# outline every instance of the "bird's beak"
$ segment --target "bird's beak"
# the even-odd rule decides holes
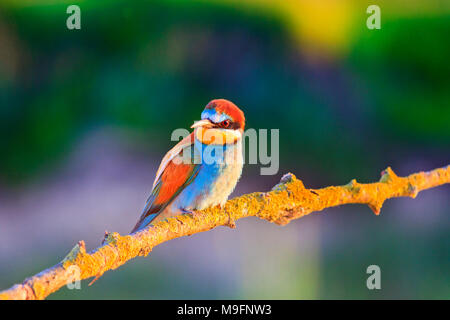
[[[204,119],[206,120],[201,120],[194,122],[194,123],[191,127],[191,128],[204,127],[209,128],[207,127],[212,127],[213,124],[212,124],[210,120]]]

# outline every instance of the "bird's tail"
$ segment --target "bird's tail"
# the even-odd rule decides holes
[[[142,217],[137,223],[133,229],[130,233],[133,233],[141,230],[150,224],[156,217],[159,213],[155,213],[145,216],[144,214]]]

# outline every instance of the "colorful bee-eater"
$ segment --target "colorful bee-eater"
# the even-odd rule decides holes
[[[132,232],[140,230],[150,224],[181,214],[194,214],[194,210],[199,210],[218,205],[223,206],[234,189],[241,175],[243,166],[242,139],[245,123],[244,113],[233,103],[224,99],[216,99],[208,103],[201,115],[201,120],[194,123],[191,127],[195,130],[182,140],[165,155],[156,174],[152,191],[140,218]]]

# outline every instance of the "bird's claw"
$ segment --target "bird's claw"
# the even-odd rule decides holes
[[[201,214],[195,211],[184,209],[182,209],[182,213],[185,214],[190,215],[194,218],[196,218],[200,216],[201,216]]]

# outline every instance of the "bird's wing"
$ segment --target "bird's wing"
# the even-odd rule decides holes
[[[191,133],[191,134],[187,136],[183,139],[176,145],[170,150],[168,151],[162,160],[157,172],[156,175],[155,179],[153,183],[153,189],[159,180],[162,174],[170,162],[174,158],[181,153],[184,149],[193,145],[194,143],[194,132]]]
[[[146,205],[138,222],[131,232],[134,232],[143,228],[149,224],[154,218],[163,211],[166,207],[185,187],[191,183],[197,174],[200,166],[192,161],[185,163],[178,158],[176,162],[175,157],[183,155],[183,152],[191,152],[190,148],[194,142],[194,136],[192,132],[191,134],[182,140],[166,154],[161,163],[156,175],[151,194],[148,199]]]

